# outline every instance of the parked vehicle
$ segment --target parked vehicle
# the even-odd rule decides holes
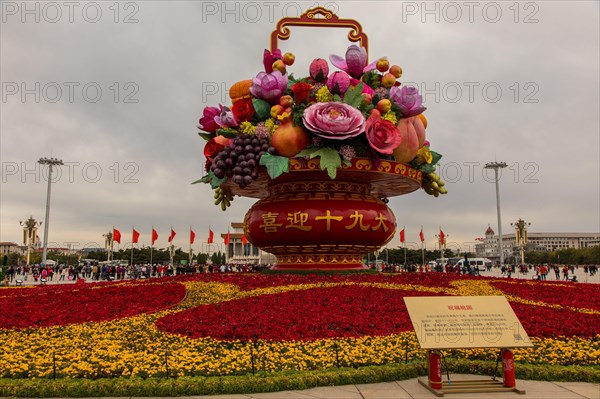
[[[487,267],[492,267],[492,261],[486,258],[468,258],[468,264],[465,263],[465,259],[461,259],[456,263],[460,268],[463,273],[475,274],[479,274],[480,271],[485,271]]]

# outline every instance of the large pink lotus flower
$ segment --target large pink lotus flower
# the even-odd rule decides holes
[[[219,125],[214,121],[215,117],[219,116],[221,112],[219,108],[213,107],[205,107],[203,111],[203,116],[199,120],[199,124],[198,128],[207,132],[211,133],[215,133],[218,128],[219,130]]]
[[[255,97],[263,99],[272,103],[276,102],[284,93],[287,88],[288,82],[288,75],[282,75],[280,71],[276,70],[271,73],[261,72],[253,79],[253,83],[250,89],[251,94]]]
[[[282,55],[281,50],[277,49],[276,48],[273,52],[269,52],[271,51],[265,49],[264,51],[263,60],[263,64],[265,68],[266,73],[270,73],[273,72],[272,64],[277,60],[282,59]]]
[[[367,53],[365,47],[359,47],[356,45],[350,45],[347,50],[345,55],[345,59],[337,55],[331,55],[330,58],[331,63],[338,68],[346,72],[351,76],[355,78],[359,78],[364,73],[375,68],[377,61],[375,61],[367,65]]]
[[[304,126],[315,133],[315,134],[324,138],[342,140],[354,137],[362,133],[365,128],[365,119],[359,110],[347,104],[336,102],[326,102],[322,103],[316,103],[306,108],[303,115]]]
[[[420,114],[427,109],[422,104],[422,98],[417,88],[410,86],[395,86],[390,89],[390,100],[398,106],[404,118],[411,117]]]
[[[394,124],[377,116],[372,116],[367,119],[365,133],[371,147],[382,154],[392,154],[395,148],[399,146],[401,142],[401,136],[399,131]]]

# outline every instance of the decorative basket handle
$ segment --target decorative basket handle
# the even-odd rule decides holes
[[[287,17],[280,20],[277,24],[276,30],[271,33],[271,52],[278,48],[278,39],[285,40],[289,39],[291,31],[285,26],[300,26],[304,27],[308,26],[333,28],[349,28],[353,29],[348,34],[348,39],[352,42],[360,42],[360,45],[366,49],[368,57],[368,36],[362,31],[362,27],[358,21],[351,19],[341,19],[330,10],[320,7],[316,7],[308,10],[299,17],[295,18],[291,17]],[[315,18],[319,14],[324,18]]]

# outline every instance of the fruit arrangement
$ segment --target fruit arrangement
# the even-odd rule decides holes
[[[407,164],[424,172],[423,189],[428,194],[436,196],[447,193],[442,180],[434,172],[441,155],[431,150],[426,136],[427,120],[423,114],[426,109],[422,104],[422,97],[415,87],[401,85],[402,68],[389,62],[385,56],[369,64],[365,48],[351,44],[344,57],[332,55],[329,62],[340,70],[330,73],[330,64],[322,58],[311,61],[308,76],[299,79],[288,73],[296,58],[292,53],[265,50],[263,57],[264,71],[253,78],[237,82],[229,90],[232,106],[206,107],[199,121],[200,136],[207,141],[204,149],[206,175],[196,182],[210,183],[215,192],[215,203],[225,210],[234,198],[222,185],[228,181],[244,189],[259,177],[259,166],[265,166],[272,180],[287,171],[288,160],[293,157],[320,158],[321,167],[334,180],[337,170],[354,158],[367,158],[376,163],[381,160],[391,160]]]

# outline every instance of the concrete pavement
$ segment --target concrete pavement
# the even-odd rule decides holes
[[[430,399],[438,397],[419,383],[417,378],[407,380],[383,383],[350,385],[329,387],[320,387],[303,390],[266,393],[205,396],[196,396],[187,398],[244,399],[376,399]],[[463,393],[447,394],[443,397],[454,399],[517,399],[521,398],[528,399],[600,399],[600,384],[569,382],[548,382],[524,380],[517,380],[517,388],[525,391],[525,396],[512,392],[478,393]],[[486,377],[474,375],[451,375],[451,380],[481,379]]]

